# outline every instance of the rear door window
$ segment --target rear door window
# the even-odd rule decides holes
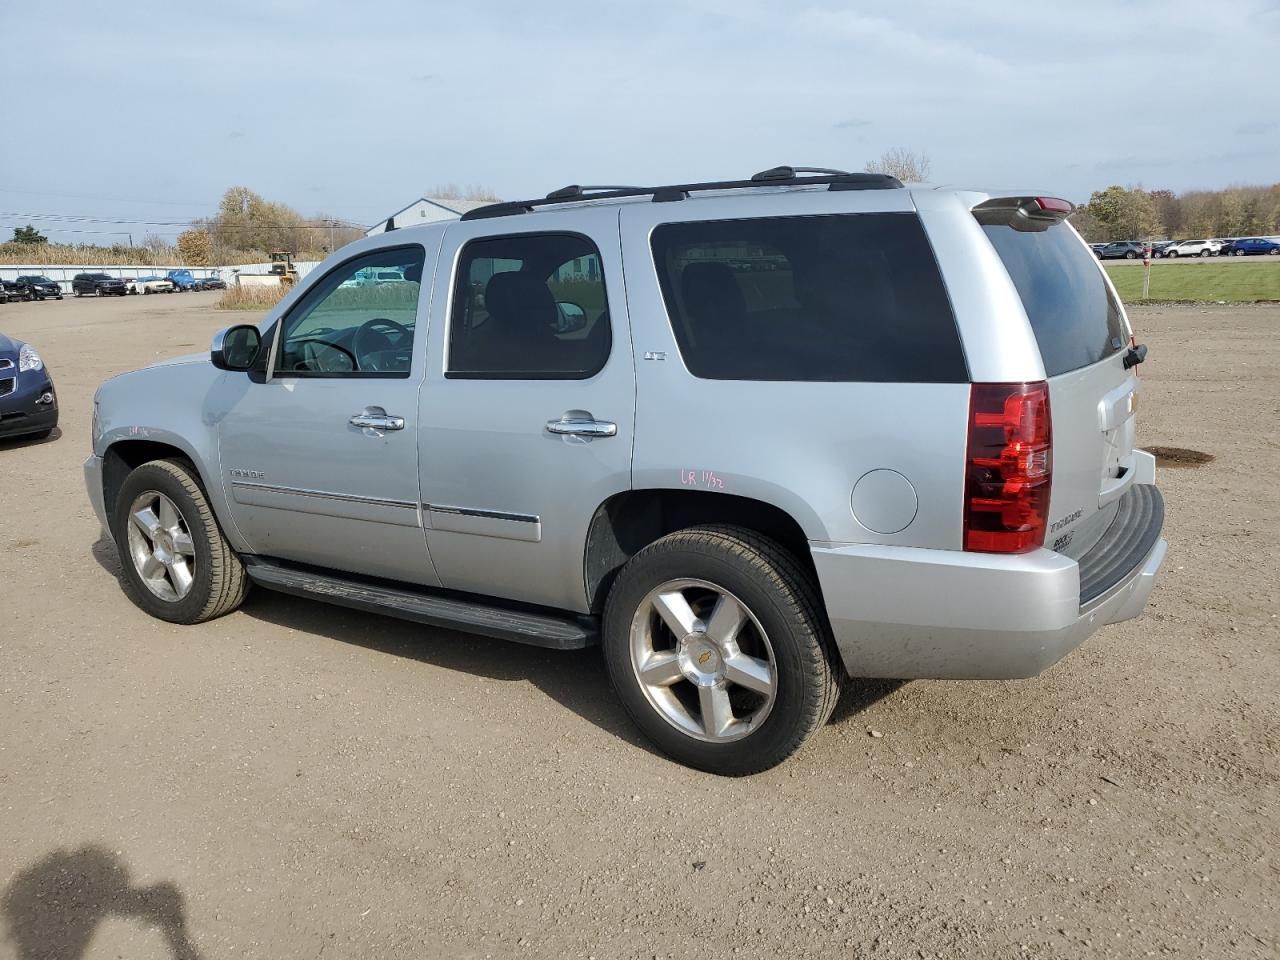
[[[473,240],[462,249],[456,275],[450,324],[447,378],[526,379],[588,379],[603,369],[611,350],[612,338],[600,252],[591,240],[580,234],[522,234]]]
[[[933,253],[917,215],[903,213],[872,213],[670,223],[655,228],[651,243],[664,300],[684,362],[694,376],[709,379],[785,381],[966,382],[968,374],[955,321]]]
[[[1085,246],[1066,224],[1056,224],[1040,231],[1018,230],[1006,223],[986,222],[982,226],[1017,289],[1034,332],[1048,377],[1052,377],[1096,363],[1123,348],[1126,336],[1121,311],[1104,280],[1100,267]]]

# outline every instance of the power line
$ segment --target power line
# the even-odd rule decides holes
[[[283,224],[216,224],[205,218],[162,221],[70,215],[0,212],[0,217],[24,221],[47,221],[52,224],[65,223],[89,223],[123,225],[141,225],[176,228],[187,228],[198,226],[216,231],[290,229],[352,229],[365,230],[367,226],[333,218],[325,218],[319,223]],[[52,225],[49,229],[64,229]],[[75,232],[68,229],[64,232]]]

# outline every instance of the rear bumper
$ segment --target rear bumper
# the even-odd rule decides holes
[[[1144,607],[1168,548],[1159,536],[1164,508],[1156,490],[1135,488],[1124,497],[1139,496],[1160,507],[1113,526],[1081,563],[1047,549],[1013,556],[873,545],[810,545],[837,645],[849,675],[906,679],[1009,679],[1035,676],[1062,658],[1103,625],[1137,617]],[[1081,603],[1082,565],[1088,578],[1090,569],[1107,565],[1112,579],[1104,591]],[[1123,571],[1101,561],[1123,557]]]

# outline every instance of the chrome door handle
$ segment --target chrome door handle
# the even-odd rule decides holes
[[[581,418],[565,417],[557,420],[548,421],[546,425],[547,431],[555,435],[576,436],[590,438],[603,438],[612,437],[617,434],[617,425],[612,422]]]
[[[360,428],[366,428],[383,431],[394,431],[403,430],[405,426],[405,421],[403,417],[387,415],[381,408],[371,408],[366,409],[363,413],[351,416],[348,422],[353,426]]]

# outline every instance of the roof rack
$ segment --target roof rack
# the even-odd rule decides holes
[[[596,186],[570,185],[553,191],[542,198],[495,203],[463,212],[461,220],[470,220],[529,213],[539,207],[588,200],[608,200],[634,197],[651,196],[653,202],[670,202],[685,200],[694,192],[764,187],[826,185],[830,191],[902,188],[902,183],[893,176],[871,173],[851,173],[830,168],[779,166],[755,174],[748,180],[720,181],[647,187],[631,186]]]

